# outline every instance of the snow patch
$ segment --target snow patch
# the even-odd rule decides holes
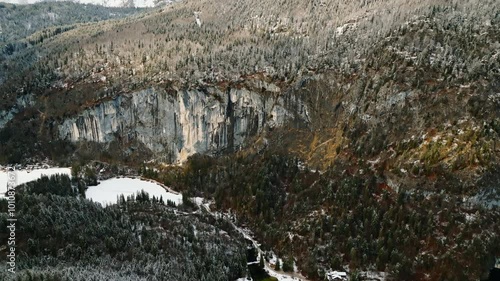
[[[162,197],[165,203],[169,200],[174,202],[176,205],[182,204],[182,195],[169,192],[163,187],[156,183],[139,179],[129,178],[113,178],[103,181],[98,185],[89,187],[86,193],[86,198],[95,202],[97,202],[105,206],[117,203],[119,195],[124,195],[124,197],[134,195],[143,190],[149,194],[150,198],[154,196],[158,198]]]
[[[327,280],[332,281],[343,280],[347,280],[347,274],[346,272],[336,271],[329,271],[331,272],[327,272],[326,275]]]
[[[30,169],[22,170],[18,170],[14,172],[16,175],[16,186],[32,181],[36,180],[40,178],[44,175],[49,176],[57,174],[65,174],[71,176],[71,168],[46,168],[44,169],[36,169],[32,170]],[[0,198],[5,197],[5,192],[7,191],[8,173],[7,169],[0,169]]]
[[[196,21],[196,23],[200,28],[202,24],[200,17],[199,18],[200,12],[194,12],[195,19]]]

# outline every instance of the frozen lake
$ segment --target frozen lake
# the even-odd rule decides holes
[[[134,195],[142,190],[143,190],[149,194],[150,198],[154,196],[158,198],[163,197],[165,204],[169,199],[178,205],[182,203],[182,195],[169,192],[159,184],[153,182],[132,178],[112,178],[107,180],[101,181],[99,185],[89,187],[86,193],[86,198],[95,202],[99,202],[104,206],[117,203],[118,196],[122,194],[126,197],[130,195]],[[71,168],[46,168],[48,169],[24,170],[20,170],[16,171],[16,185],[23,184],[40,178],[44,175],[49,176],[56,174],[66,174],[71,176]],[[7,190],[8,175],[7,171],[0,170],[0,198],[5,197],[5,193]]]
[[[56,174],[66,174],[71,177],[71,168],[48,168],[46,169],[24,170],[19,170],[15,172],[17,176],[16,177],[16,182],[17,182],[16,186],[22,184],[38,179],[42,177],[42,175],[50,176]],[[0,198],[5,197],[5,193],[7,190],[8,175],[7,171],[1,170],[0,173]]]
[[[126,197],[130,195],[134,195],[143,190],[149,194],[150,198],[154,196],[158,198],[162,197],[165,203],[169,200],[175,202],[177,206],[182,203],[182,195],[169,192],[160,185],[156,183],[133,178],[114,178],[102,181],[99,185],[89,187],[86,193],[86,198],[95,202],[99,202],[104,206],[117,203],[118,196],[122,194]]]

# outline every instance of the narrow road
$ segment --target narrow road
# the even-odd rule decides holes
[[[264,259],[264,263],[265,269],[269,275],[276,278],[280,281],[289,281],[293,280],[302,281],[310,281],[305,277],[298,272],[294,272],[290,273],[280,271],[280,272],[274,270],[271,266],[271,264]],[[261,255],[264,255],[264,251],[261,251],[260,244],[243,229],[234,224],[229,218],[228,220],[234,228],[244,236],[244,238],[252,242],[253,246],[257,249],[258,253],[257,261],[259,261]],[[202,208],[211,215],[215,217],[216,216],[210,209],[209,204],[198,204],[198,206]]]

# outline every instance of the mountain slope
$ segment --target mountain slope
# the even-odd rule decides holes
[[[58,126],[60,118],[70,116],[122,94],[154,87],[177,91],[188,88],[227,87],[251,80],[274,84],[279,88],[277,95],[285,94],[303,80],[330,69],[339,75],[337,85],[324,85],[339,94],[348,93],[347,99],[342,105],[337,97],[326,92],[321,98],[338,99],[334,105],[324,103],[324,108],[311,105],[321,114],[329,114],[329,106],[359,113],[359,109],[364,108],[364,118],[370,118],[382,111],[391,111],[387,102],[370,108],[370,100],[379,101],[375,95],[380,91],[385,99],[392,99],[396,103],[429,90],[429,83],[439,83],[438,88],[457,88],[467,92],[470,82],[482,76],[491,92],[496,87],[498,56],[496,52],[498,29],[498,16],[495,12],[496,3],[478,2],[475,9],[473,3],[424,3],[405,5],[397,1],[379,1],[342,4],[337,2],[328,3],[304,2],[278,4],[264,1],[251,7],[246,2],[214,3],[195,1],[177,4],[155,12],[134,18],[82,26],[45,39],[4,62],[6,80],[0,86],[5,97],[2,101],[2,124],[8,122],[20,108],[30,104],[43,112],[42,126]],[[355,127],[365,126],[365,121],[343,119],[333,124],[333,128],[344,128],[346,121],[359,123]],[[195,21],[197,11],[203,11],[200,16],[201,28]],[[420,66],[421,74],[412,76],[415,68],[414,63]],[[389,15],[387,7],[394,7],[398,12]],[[57,138],[56,132],[49,132],[48,138]],[[383,81],[368,78],[384,76]],[[420,88],[410,94],[406,89]],[[339,141],[327,143],[338,147]],[[373,119],[369,124],[376,124],[379,119]],[[255,85],[247,85],[243,87],[255,89]],[[398,91],[399,96],[393,96],[392,91]],[[386,84],[395,78],[397,83]]]
[[[200,1],[184,2],[130,18],[85,25],[57,34],[5,60],[0,109],[1,162],[19,162],[35,155],[66,161],[85,161],[97,158],[111,162],[125,162],[135,165],[146,161],[160,171],[153,177],[186,192],[213,198],[219,210],[233,210],[241,221],[249,225],[268,247],[288,258],[298,258],[299,267],[313,280],[321,280],[325,271],[342,269],[387,271],[397,280],[466,280],[483,278],[495,256],[499,256],[499,196],[500,122],[500,59],[499,54],[500,18],[498,1],[336,1]],[[182,168],[164,165],[187,160]]]
[[[58,3],[48,2],[31,5],[21,5],[1,4],[0,23],[1,31],[0,40],[0,44],[12,43],[39,31],[54,26],[63,26],[89,22],[95,22],[109,19],[125,17],[143,11],[139,9],[107,8],[93,5],[80,5],[69,2],[64,2]]]
[[[246,272],[245,249],[240,237],[226,224],[215,221],[206,215],[188,213],[174,207],[168,207],[147,195],[142,198],[137,194],[138,201],[134,199],[104,208],[100,204],[75,196],[62,196],[46,190],[44,194],[17,193],[18,218],[24,222],[17,225],[20,229],[16,238],[17,253],[16,274],[11,274],[4,263],[0,277],[5,280],[126,280],[234,280]],[[2,224],[6,223],[7,201],[3,199],[0,204]],[[3,241],[8,233],[2,232],[0,236]],[[233,235],[215,235],[224,232]],[[4,247],[1,251],[6,254]],[[68,177],[67,184],[71,184]]]

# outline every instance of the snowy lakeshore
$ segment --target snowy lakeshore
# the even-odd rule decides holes
[[[126,198],[137,194],[143,191],[149,194],[150,198],[154,197],[158,199],[162,198],[165,204],[169,201],[178,205],[182,204],[182,194],[170,189],[170,188],[156,181],[136,176],[117,176],[102,180],[96,186],[89,186],[85,192],[86,199],[100,204],[104,207],[111,205],[116,204],[122,195]],[[49,176],[57,174],[64,174],[71,177],[71,168],[47,167],[49,168],[27,168],[14,171],[16,174],[16,186],[36,180],[44,176]],[[231,222],[234,228],[243,235],[243,237],[252,243],[258,253],[257,260],[260,260],[260,256],[266,254],[260,249],[260,244],[252,236],[250,230],[239,227],[233,222],[232,215],[211,211],[210,206],[213,201],[207,201],[200,197],[195,197],[190,200],[213,216],[226,219]],[[275,266],[277,258],[273,253],[272,258],[264,263],[264,269],[268,275],[275,278],[279,281],[289,280],[287,281],[298,280],[307,281],[308,279],[302,276],[294,264],[294,272],[284,272],[275,270]],[[7,190],[9,167],[0,167],[0,198],[4,197]],[[237,280],[249,280],[246,278],[241,278]]]
[[[65,174],[71,176],[71,168],[63,168],[54,167],[50,168],[32,169],[15,170],[16,176],[16,186],[32,181],[36,180],[40,178],[45,175],[45,176],[49,176],[57,174]],[[8,168],[2,167],[0,170],[0,198],[5,197],[5,192],[7,191],[8,175]]]
[[[97,202],[104,206],[117,203],[119,196],[122,195],[126,198],[131,195],[135,195],[142,190],[149,194],[150,197],[163,198],[164,202],[171,201],[178,205],[182,203],[182,195],[167,191],[167,189],[156,182],[143,180],[138,178],[119,177],[121,178],[113,178],[101,181],[97,186],[89,186],[86,192],[86,198],[95,202]]]
[[[168,187],[154,181],[135,177],[115,177],[109,179],[103,180],[96,186],[89,186],[85,193],[87,199],[97,202],[104,206],[117,203],[121,194],[125,197],[136,194],[142,191],[148,193],[150,197],[163,198],[164,202],[171,201],[177,205],[182,203],[182,195],[169,189]],[[15,170],[16,177],[15,186],[39,179],[43,176],[51,176],[57,174],[64,174],[71,177],[71,168],[48,167],[50,168],[29,169]],[[8,167],[0,167],[0,198],[4,198],[7,190],[8,176]]]

